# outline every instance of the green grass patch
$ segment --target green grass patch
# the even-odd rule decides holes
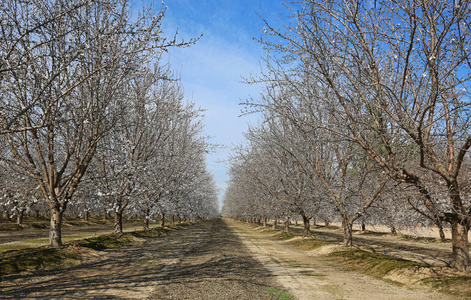
[[[81,247],[88,248],[95,250],[101,251],[107,249],[111,249],[132,246],[135,242],[135,241],[132,235],[128,233],[122,234],[111,234],[103,235],[98,237],[88,238],[76,241],[74,244]]]
[[[274,237],[279,240],[286,240],[296,237],[297,235],[291,232],[283,232],[276,234]]]
[[[128,233],[137,238],[152,238],[159,237],[168,233],[174,230],[178,230],[187,226],[177,226],[174,228],[160,227],[154,228],[147,230],[140,230]]]
[[[426,278],[421,280],[420,283],[430,286],[435,289],[443,293],[461,297],[465,299],[471,299],[471,276],[448,276],[440,275],[442,276],[432,277]]]
[[[287,300],[293,299],[295,298],[291,295],[281,290],[279,290],[273,287],[270,287],[267,292],[268,292],[269,295],[273,297],[277,297],[274,299]]]
[[[402,240],[418,242],[433,243],[442,243],[442,242],[439,238],[429,237],[421,237],[409,235],[401,235],[399,238]],[[451,242],[451,239],[447,239],[443,242]]]
[[[49,222],[25,222],[21,225],[20,225],[16,223],[4,223],[0,224],[0,231],[16,231],[33,228],[37,228],[41,229],[46,228],[49,226]]]
[[[386,232],[379,232],[366,230],[364,231],[355,230],[354,232],[358,232],[362,235],[377,236],[384,236],[389,235],[392,233]]]
[[[1,254],[0,261],[0,276],[8,274],[26,271],[43,270],[51,270],[71,266],[81,261],[81,255],[74,247],[57,249],[53,248],[44,248],[29,248],[17,250],[6,251]]]
[[[316,225],[314,226],[318,226],[318,228],[329,230],[334,230],[332,231],[339,230],[340,228],[340,227],[333,225],[327,225],[329,226],[321,225]]]
[[[79,220],[75,220],[77,221],[67,221],[63,222],[62,226],[78,227],[87,226],[91,224],[87,221]]]
[[[49,227],[49,223],[43,222],[34,222],[30,224],[32,228],[44,229]]]
[[[329,245],[329,243],[313,238],[305,238],[307,239],[302,239],[293,241],[289,244],[291,244],[300,249],[306,251],[315,249],[319,248],[323,246]]]
[[[6,224],[0,224],[0,231],[15,231],[24,229],[24,227],[15,223],[8,223]]]
[[[359,270],[369,275],[379,278],[381,278],[392,271],[404,269],[410,269],[420,267],[425,267],[425,265],[417,262],[395,258],[376,253],[373,253],[357,249],[350,248],[345,250],[332,252],[328,255],[338,259],[347,266],[354,269]]]
[[[120,234],[107,234],[96,237],[71,241],[68,247],[60,248],[48,248],[47,246],[22,248],[18,249],[20,245],[8,245],[17,249],[3,249],[0,253],[0,276],[26,271],[43,270],[50,270],[68,267],[78,263],[82,260],[83,253],[92,250],[101,251],[107,249],[114,249],[125,248],[136,244],[142,242],[142,239],[149,238],[157,238],[175,230],[182,229],[191,225],[187,224],[172,225],[171,228],[163,228],[159,227],[144,231],[142,230]],[[45,239],[37,239],[43,243]]]

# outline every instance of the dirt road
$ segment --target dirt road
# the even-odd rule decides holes
[[[274,292],[286,291],[297,299],[451,299],[444,295],[430,294],[423,291],[405,289],[346,270],[326,258],[309,256],[273,239],[271,235],[260,231],[254,231],[252,227],[235,221],[218,219],[199,223],[186,229],[172,232],[166,238],[142,240],[139,246],[125,249],[97,252],[97,256],[82,265],[60,271],[38,272],[31,274],[5,276],[0,283],[0,298],[5,299],[155,299],[278,299]]]
[[[0,299],[31,299],[35,298],[48,299],[249,299],[269,299],[268,289],[280,287],[267,269],[250,255],[248,249],[243,246],[241,241],[221,219],[203,222],[183,230],[171,232],[166,238],[143,240],[140,246],[126,249],[99,252],[99,256],[87,263],[73,268],[51,272],[39,272],[34,274],[4,277],[0,285]]]
[[[407,299],[456,299],[446,295],[435,293],[431,293],[421,290],[411,290],[403,288],[360,274],[347,270],[338,264],[322,255],[309,255],[305,252],[297,250],[273,238],[268,234],[236,221],[228,220],[228,225],[236,231],[243,242],[253,254],[275,277],[284,287],[287,291],[298,299]]]

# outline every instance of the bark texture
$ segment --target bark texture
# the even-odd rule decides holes
[[[452,230],[452,248],[453,246],[452,255],[453,267],[461,271],[469,271],[469,257],[468,236],[469,226],[461,224],[460,222],[454,222],[451,224]]]
[[[61,233],[61,229],[63,213],[59,208],[55,207],[51,209],[50,228],[50,236],[49,234],[50,242],[50,246],[55,248],[60,247],[62,246]]]

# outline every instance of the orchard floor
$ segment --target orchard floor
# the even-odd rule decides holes
[[[98,252],[81,265],[58,271],[45,271],[5,276],[0,283],[0,299],[192,299],[280,299],[288,294],[292,295],[297,299],[454,299],[447,295],[428,292],[424,290],[402,288],[346,269],[324,255],[314,255],[298,250],[274,238],[272,233],[257,229],[250,225],[226,219],[216,219],[198,223],[185,229],[172,232],[164,238],[143,240],[139,246],[117,250],[110,250]]]

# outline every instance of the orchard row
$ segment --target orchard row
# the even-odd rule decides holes
[[[453,266],[460,270],[468,270],[469,262],[468,234],[471,224],[470,148],[471,144],[471,18],[471,7],[469,1],[303,1],[292,3],[291,23],[277,27],[266,21],[265,34],[259,41],[267,52],[261,75],[248,78],[248,83],[265,85],[261,97],[250,99],[244,104],[248,113],[261,113],[261,122],[246,133],[247,143],[234,155],[229,184],[225,197],[223,214],[238,218],[273,219],[293,216],[302,217],[308,235],[310,219],[342,222],[345,234],[345,246],[352,246],[352,226],[354,222],[386,225],[392,228],[435,225],[443,232],[443,227],[452,228]]]
[[[23,214],[48,211],[51,218],[50,246],[60,246],[62,217],[68,210],[75,215],[80,210],[85,217],[92,213],[112,213],[115,217],[115,232],[121,232],[123,214],[140,216],[148,220],[157,216],[173,215],[192,219],[217,216],[218,210],[216,187],[212,176],[206,169],[205,156],[210,146],[202,131],[202,111],[185,102],[181,85],[162,56],[170,47],[188,47],[197,40],[179,41],[175,38],[167,39],[161,30],[166,6],[157,11],[151,6],[132,12],[131,1],[125,0],[24,1],[8,0],[0,4],[0,118],[1,160],[0,164],[1,208],[9,216],[15,214],[20,220]]]

